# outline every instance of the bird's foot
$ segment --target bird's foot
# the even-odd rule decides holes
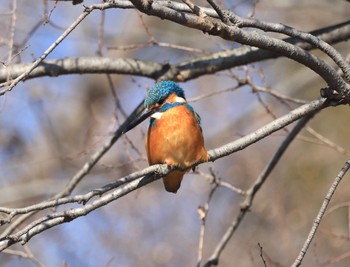
[[[169,169],[179,168],[180,166],[180,165],[168,160],[165,160],[164,162],[167,166],[168,170]]]

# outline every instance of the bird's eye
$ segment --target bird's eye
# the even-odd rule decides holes
[[[159,102],[154,104],[149,108],[152,110],[158,110],[160,108],[161,104],[161,102],[160,104]]]
[[[165,99],[164,99],[162,100],[161,100],[155,105],[160,106],[165,102]]]

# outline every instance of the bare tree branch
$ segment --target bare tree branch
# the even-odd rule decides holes
[[[265,22],[260,20],[249,18],[248,19],[239,17],[230,12],[231,20],[234,21],[236,26],[241,27],[251,27],[260,29],[268,33],[268,31],[282,33],[287,35],[304,41],[310,44],[314,47],[322,51],[330,57],[339,67],[343,72],[347,81],[350,81],[350,69],[349,65],[346,61],[336,49],[326,42],[310,33],[303,32],[287,26],[281,24]]]
[[[209,193],[206,203],[203,205],[198,207],[197,211],[200,219],[201,221],[200,234],[198,247],[197,266],[198,267],[200,267],[202,262],[203,254],[204,240],[206,225],[206,220],[209,210],[209,205],[215,192],[219,185],[219,183],[214,183]],[[215,174],[212,171],[212,180],[216,180]]]
[[[133,119],[136,115],[140,113],[143,107],[143,101],[138,106],[125,121],[104,143],[90,158],[77,172],[71,179],[62,191],[59,192],[50,198],[49,200],[56,200],[63,197],[70,195],[75,188],[79,183],[91,170],[97,163],[101,158],[112,146],[119,138],[121,136],[124,129]],[[14,222],[2,233],[2,237],[9,235],[15,229],[24,221],[33,215],[36,210],[22,216]]]
[[[334,193],[342,179],[349,169],[350,167],[350,160],[348,160],[343,166],[330,187],[319,211],[310,230],[309,234],[298,256],[292,265],[292,267],[296,267],[300,266],[305,255],[315,235],[319,225],[321,223],[323,216],[325,213],[328,205],[331,200]]]
[[[175,10],[169,7],[162,1],[153,4],[146,10],[141,2],[134,0],[132,3],[142,11],[150,15],[158,16],[189,27],[198,29],[213,35],[217,35],[225,39],[232,40],[245,44],[258,47],[275,52],[295,60],[309,67],[321,76],[334,91],[341,92],[337,99],[343,98],[348,95],[350,90],[347,85],[335,71],[318,58],[299,48],[280,40],[252,32],[247,32],[235,27],[226,24],[209,17],[199,19],[190,14]],[[30,68],[23,72],[20,76],[12,75],[12,77],[16,77],[6,89],[0,92],[1,95],[12,89],[19,81],[24,80],[69,33],[91,12],[96,9],[104,9],[117,7],[120,8],[133,8],[128,1],[117,1],[103,4],[93,5],[85,9],[81,16],[73,23],[41,57],[32,64]],[[297,37],[308,41],[317,46],[332,56],[339,64],[348,78],[349,67],[344,65],[341,57],[337,54],[324,42],[318,42],[319,40],[311,34],[302,33],[279,24],[265,23],[254,20],[249,20],[250,26],[263,27]],[[176,75],[171,70],[170,76],[177,77],[173,80],[182,81],[198,76],[192,74],[189,78],[180,74]],[[219,70],[209,70],[210,74],[214,72]],[[326,97],[332,97],[328,93]],[[117,73],[122,70],[118,68]],[[170,75],[163,75],[166,78]],[[235,16],[235,21],[237,21],[237,16]],[[212,61],[209,65],[213,66]],[[130,69],[125,72],[129,73]]]
[[[8,219],[1,222],[4,223],[9,223],[14,215],[28,211],[35,211],[48,208],[53,206],[57,207],[57,204],[76,203],[81,203],[86,204],[82,207],[73,208],[62,212],[53,213],[38,219],[28,225],[21,230],[14,234],[9,235],[8,230],[5,236],[3,233],[0,243],[0,251],[18,242],[25,243],[33,236],[57,225],[70,221],[87,214],[94,210],[107,204],[131,192],[140,187],[160,178],[177,167],[169,167],[165,164],[163,165],[154,165],[145,169],[122,178],[121,180],[100,189],[93,190],[87,194],[59,200],[59,197],[49,203],[43,202],[36,205],[21,209],[17,209],[10,210],[2,207],[0,211],[10,214]],[[311,102],[297,108],[285,115],[271,122],[259,129],[246,136],[214,150],[208,151],[209,161],[213,161],[226,156],[242,149],[262,139],[270,134],[307,115],[315,112],[327,106],[325,98]],[[106,151],[104,146],[90,161],[91,163],[86,168],[82,168],[71,182],[72,185],[86,174],[86,169],[90,169],[103,154],[101,151]],[[94,196],[98,196],[115,188],[115,190],[100,197],[90,203],[85,203]],[[67,186],[67,189],[61,192],[60,195],[66,195],[74,187]],[[256,193],[258,186],[253,186],[251,190],[252,194]],[[269,174],[272,169],[271,167],[267,169]],[[259,181],[265,179],[263,175]],[[121,132],[122,126],[117,132]],[[195,163],[193,167],[201,163]],[[84,175],[79,173],[84,171]],[[120,187],[121,183],[125,185]]]
[[[124,74],[137,75],[156,79],[170,67],[166,64],[162,64],[153,62],[134,59],[115,59],[103,57],[82,57],[78,58],[67,58],[56,60],[50,60],[42,62],[34,69],[28,75],[25,79],[30,79],[30,78],[46,76],[55,77],[60,75],[71,74],[102,73],[100,74]],[[6,81],[6,75],[13,79],[18,78],[21,74],[29,71],[32,67],[32,63],[23,63],[21,64],[15,64],[0,70],[0,82]]]
[[[214,265],[218,265],[219,259],[221,254],[229,241],[242,221],[245,215],[250,208],[254,199],[255,195],[261,187],[274,168],[280,160],[282,156],[296,136],[300,131],[314,115],[317,110],[309,113],[299,121],[283,142],[271,160],[252,186],[247,190],[246,197],[244,201],[241,205],[240,212],[232,222],[221,239],[219,243],[210,257],[207,261],[204,266],[209,267]]]
[[[224,39],[238,42],[243,44],[257,47],[274,52],[292,59],[306,66],[318,74],[326,81],[330,89],[327,95],[329,97],[333,97],[337,99],[348,98],[350,94],[350,85],[345,82],[335,69],[326,64],[324,61],[304,50],[281,40],[263,35],[256,32],[249,32],[233,26],[227,25],[217,20],[210,18],[200,18],[190,14],[180,13],[163,6],[156,2],[146,8],[142,4],[141,0],[130,0],[140,11],[152,16],[160,17],[191,28],[194,28],[215,36],[219,36]],[[329,92],[336,92],[332,94]]]
[[[261,49],[244,46],[236,49],[217,52],[209,56],[201,57],[188,61],[180,62],[176,64],[165,64],[128,58],[122,59],[115,59],[100,57],[65,58],[63,59],[43,61],[33,70],[27,75],[25,79],[30,79],[45,76],[52,76],[54,77],[67,74],[105,73],[114,74],[129,74],[157,79],[163,75],[163,79],[172,79],[175,81],[186,81],[204,75],[264,60],[279,57],[274,53]],[[329,44],[341,42],[350,38],[350,20],[343,23],[324,28],[309,33],[316,36]],[[15,79],[23,73],[28,71],[32,65],[31,63],[23,63],[21,64],[12,64],[0,70],[0,83],[6,82],[7,78]],[[286,38],[285,41],[307,50],[314,49],[315,47],[296,38]]]
[[[102,159],[122,135],[124,129],[143,109],[143,100],[128,117],[121,105],[110,74],[119,74],[145,77],[155,80],[170,80],[181,82],[225,70],[226,73],[217,73],[209,86],[204,87],[202,95],[192,100],[207,98],[219,94],[238,90],[253,99],[248,108],[260,103],[263,107],[258,115],[264,114],[264,120],[270,122],[258,127],[243,121],[245,129],[239,127],[214,137],[216,142],[224,145],[208,151],[209,161],[214,161],[242,150],[280,130],[275,136],[288,135],[260,174],[246,191],[222,181],[213,173],[199,172],[213,187],[203,205],[198,210],[201,221],[198,248],[191,251],[197,253],[197,266],[213,266],[224,260],[224,252],[237,229],[242,226],[244,217],[253,205],[254,198],[294,138],[315,114],[325,108],[350,103],[350,73],[349,60],[330,45],[350,39],[350,20],[342,23],[307,33],[285,25],[237,16],[241,11],[239,4],[212,0],[203,1],[212,8],[200,6],[193,0],[172,1],[154,0],[120,0],[106,1],[88,6],[80,5],[73,12],[81,10],[67,29],[50,22],[62,13],[57,7],[70,6],[57,2],[64,1],[79,3],[83,0],[55,0],[50,12],[48,0],[41,1],[45,12],[30,17],[30,25],[23,31],[24,21],[19,19],[22,12],[35,8],[35,1],[27,6],[16,6],[18,0],[6,0],[13,5],[4,15],[6,20],[6,37],[0,38],[0,47],[4,53],[0,77],[0,96],[6,94],[22,81],[38,77],[97,73],[107,75],[110,92],[89,87],[86,94],[74,98],[74,103],[82,106],[72,121],[75,127],[57,127],[57,139],[49,137],[55,135],[54,123],[67,114],[58,112],[65,109],[56,102],[52,110],[37,108],[39,101],[46,104],[59,98],[50,90],[34,89],[33,84],[28,82],[29,90],[18,97],[3,97],[0,110],[4,112],[4,120],[0,121],[6,133],[0,135],[5,148],[1,147],[0,161],[5,164],[5,171],[10,173],[4,184],[12,182],[11,177],[17,178],[20,183],[6,188],[6,194],[11,193],[19,188],[32,197],[31,192],[24,184],[30,181],[30,188],[44,185],[40,179],[36,179],[34,187],[30,176],[40,172],[37,176],[58,185],[52,178],[57,174],[65,176],[73,171],[66,166],[78,168],[64,187],[50,189],[50,194],[45,190],[34,196],[29,205],[22,196],[9,199],[4,197],[4,207],[0,207],[0,224],[2,232],[0,238],[0,251],[6,250],[10,255],[17,255],[41,266],[42,262],[36,259],[26,246],[23,251],[7,249],[14,244],[26,244],[31,238],[52,228],[86,215],[160,178],[179,167],[158,164],[140,170],[137,161],[145,158],[134,141],[125,136],[119,154]],[[299,99],[300,95],[287,95],[284,91],[270,90],[270,77],[265,75],[260,67],[244,65],[282,56],[291,59],[314,71],[327,83],[327,87],[321,89],[321,98],[310,102]],[[161,48],[167,53],[160,62],[149,61],[132,58],[104,58],[105,41],[110,39],[116,29],[109,28],[106,9],[130,15],[137,15],[142,25],[135,33],[143,32],[143,36],[128,36],[130,43],[112,48],[119,54],[128,49],[137,49],[137,53]],[[234,195],[238,194],[244,199],[237,214],[205,262],[203,257],[207,248],[213,245],[207,235],[213,234],[206,224],[210,219],[209,205],[215,193],[221,197],[222,190]],[[96,38],[97,57],[80,57],[45,60],[70,34],[79,30],[78,25],[82,29],[87,26]],[[199,40],[191,40],[186,44],[164,42],[164,35],[152,28],[159,19],[188,28],[198,36],[203,32],[209,34],[208,43],[199,44]],[[14,108],[18,110],[25,100],[23,114],[32,109],[34,116],[43,128],[47,140],[38,142],[40,150],[48,143],[44,153],[35,153],[30,150],[36,140],[22,132],[32,126],[29,121],[23,126],[11,121]],[[64,32],[30,63],[14,64],[15,60],[31,56],[27,42],[30,37],[40,42],[37,30],[48,31],[42,26],[47,23]],[[350,167],[348,160],[333,182],[293,267],[301,264],[339,182]],[[299,139],[332,148],[340,153],[347,154],[340,142],[328,140],[322,132],[317,132],[309,128],[312,138],[306,136]],[[118,174],[115,181],[108,184],[90,185],[81,193],[73,192],[84,187],[83,180],[88,175],[94,176],[95,172],[110,177],[109,170]],[[112,110],[118,125],[125,119],[121,125],[106,137],[100,137],[99,129],[110,123],[104,116]],[[26,162],[34,156],[30,171],[13,170],[19,160]],[[87,25],[79,24],[95,11],[103,11],[100,22],[86,21]],[[151,256],[161,265],[170,260],[173,253],[169,247],[169,256],[158,258],[156,248]],[[270,258],[258,242],[262,263],[279,261]],[[228,43],[215,37],[227,40],[237,48],[212,53]],[[233,141],[218,141],[227,134],[240,137]],[[50,113],[47,122],[42,122],[38,111]],[[291,85],[299,78],[304,78],[303,71],[293,74]],[[215,82],[227,89],[210,91]],[[166,63],[166,59],[175,60],[180,48],[181,61]],[[307,90],[308,86],[301,87],[298,80],[294,90]],[[145,14],[157,18],[147,22]],[[14,124],[13,131],[6,129],[10,124],[6,120]],[[230,111],[221,106],[215,112]],[[47,154],[53,164],[37,164],[48,161]],[[289,125],[295,122],[295,126],[289,134]],[[245,168],[237,164],[237,170],[244,172]],[[226,120],[219,123],[230,129]],[[124,170],[131,168],[139,170],[133,173]],[[140,82],[131,77],[132,82],[140,86]],[[33,53],[38,53],[37,47],[32,47]],[[77,127],[83,131],[76,136]],[[257,10],[254,1],[252,14]],[[80,144],[73,141],[82,137]],[[130,13],[120,9],[133,9]],[[232,10],[223,8],[226,3]],[[85,34],[80,41],[87,41]],[[67,142],[67,136],[74,137]],[[248,173],[257,171],[250,168]],[[197,162],[193,167],[205,162]],[[283,34],[288,38],[277,37]],[[229,85],[223,83],[229,79]],[[230,99],[223,99],[226,104]],[[147,195],[147,202],[152,199]],[[120,161],[115,164],[115,158]]]
[[[43,54],[33,63],[29,69],[24,72],[11,82],[11,84],[5,89],[1,91],[0,92],[0,96],[10,91],[21,81],[25,79],[54,49],[72,32],[90,13],[93,9],[85,9],[84,11],[73,24],[69,27],[67,29]]]

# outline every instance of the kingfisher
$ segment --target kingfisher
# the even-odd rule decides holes
[[[177,166],[182,170],[174,170],[162,177],[165,189],[169,192],[176,193],[180,187],[184,174],[189,171],[187,169],[195,163],[208,161],[208,154],[204,146],[204,141],[201,124],[201,118],[194,110],[192,106],[187,103],[183,89],[176,83],[172,81],[160,81],[153,86],[147,93],[144,103],[144,111],[124,129],[123,133],[127,132],[150,116],[149,126],[145,143],[149,165],[160,164],[166,164],[169,166]]]

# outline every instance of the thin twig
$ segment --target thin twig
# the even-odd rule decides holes
[[[207,16],[203,10],[202,12],[202,9],[198,6],[194,4],[191,0],[182,0],[193,12],[194,13],[198,16],[202,18],[208,17]]]
[[[24,246],[25,250],[25,252],[16,250],[8,249],[2,252],[7,254],[12,255],[23,258],[24,259],[28,259],[38,266],[39,267],[45,267],[45,265],[37,259],[27,247],[28,246]]]
[[[12,59],[12,57],[14,50],[14,40],[16,25],[17,15],[16,17],[17,5],[17,0],[12,0],[12,7],[11,14],[12,12],[11,19],[11,24],[9,42],[9,49],[8,60],[7,64],[9,64]]]
[[[342,179],[349,169],[350,167],[350,160],[348,160],[343,166],[333,182],[327,193],[327,194],[317,215],[311,228],[307,238],[299,254],[292,265],[290,266],[295,267],[296,267],[300,266],[309,247],[312,241],[321,222],[326,210],[328,205],[331,200],[334,193]]]
[[[203,177],[209,182],[217,185],[228,189],[240,195],[246,195],[246,193],[245,191],[241,189],[236,187],[229,183],[217,178],[216,175],[211,174],[211,175],[208,174],[197,170],[193,173],[195,173]]]
[[[214,194],[214,193],[219,186],[219,185],[220,184],[214,183],[209,193],[208,198],[206,202],[203,206],[199,206],[197,210],[201,221],[200,234],[200,236],[198,244],[198,252],[197,263],[197,267],[200,267],[203,256],[203,252],[204,242],[206,223],[206,219],[209,211],[209,205]],[[214,173],[212,171],[212,178],[213,180],[217,180]]]
[[[344,148],[340,146],[324,136],[319,133],[310,127],[308,127],[306,128],[307,132],[308,132],[320,141],[321,143],[326,145],[338,152],[344,155],[350,156],[350,152]]]
[[[104,46],[104,36],[105,18],[105,10],[103,10],[101,11],[100,22],[98,34],[98,42],[97,55],[102,56],[102,50]]]
[[[32,64],[30,68],[15,79],[14,79],[8,87],[0,92],[0,96],[12,90],[20,81],[25,80],[28,75],[50,54],[74,29],[91,13],[93,9],[89,8],[85,8],[85,9],[81,15],[74,21],[72,25],[68,27],[60,37]]]
[[[221,8],[212,0],[207,0],[207,1],[212,7],[216,12],[222,21],[223,22],[227,24],[228,22],[229,24],[229,19],[227,15],[228,14],[225,14]]]
[[[263,252],[263,248],[259,242],[258,241],[258,245],[260,250],[260,256],[263,262],[264,266],[265,267],[267,267],[266,262],[265,258],[264,260]]]

